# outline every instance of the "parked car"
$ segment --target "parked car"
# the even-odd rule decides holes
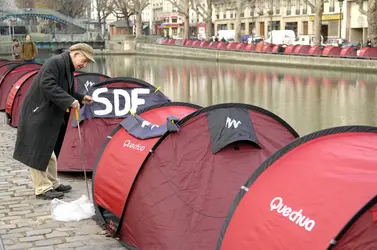
[[[310,46],[314,45],[314,35],[299,35],[301,36],[297,36],[295,40],[294,45],[312,45]],[[323,44],[323,40],[324,40],[323,36],[321,34],[321,44]]]
[[[341,45],[343,48],[343,45],[348,43],[348,41],[344,39],[340,38],[328,38],[328,39],[323,45],[327,46],[331,45],[329,46],[337,46]]]
[[[255,44],[260,43],[258,42],[263,41],[263,38],[260,36],[253,36],[255,35],[252,36],[247,39],[247,43],[250,44],[254,43]]]
[[[288,45],[293,44],[296,38],[295,34],[293,30],[271,30],[273,31],[269,31],[268,34],[267,39],[265,39],[266,44],[267,43],[274,44],[283,44]]]

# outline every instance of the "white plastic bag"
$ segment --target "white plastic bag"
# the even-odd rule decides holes
[[[95,215],[95,211],[93,203],[90,202],[87,196],[83,195],[80,198],[71,202],[67,202],[57,199],[53,199],[51,202],[51,211],[52,219],[58,221],[79,221],[84,219],[88,219]]]

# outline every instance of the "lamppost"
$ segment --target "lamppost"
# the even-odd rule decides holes
[[[339,37],[341,40],[342,30],[342,25],[341,27],[342,23],[342,18],[343,20],[342,16],[343,18],[342,13],[342,9],[344,0],[338,0],[340,9],[340,13],[339,26]]]

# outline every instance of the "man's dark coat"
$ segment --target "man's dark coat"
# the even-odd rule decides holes
[[[39,72],[34,79],[24,98],[20,113],[15,149],[13,157],[17,160],[32,168],[42,171],[46,171],[48,163],[53,151],[58,156],[62,145],[68,121],[69,115],[66,111],[76,98],[81,103],[83,96],[75,91],[74,86],[74,67],[68,51],[52,57],[45,62]]]

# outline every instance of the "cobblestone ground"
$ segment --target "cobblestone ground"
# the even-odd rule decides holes
[[[6,125],[4,113],[0,113],[0,233],[5,245],[5,250],[24,249],[42,250],[63,249],[75,249],[79,250],[88,249],[125,249],[115,239],[106,237],[103,231],[92,219],[75,222],[61,222],[52,220],[50,210],[50,201],[45,200],[36,199],[33,190],[28,167],[14,160],[12,156],[16,134],[16,129]],[[74,200],[87,193],[86,189],[85,182],[82,176],[72,175],[59,176],[62,183],[72,185],[73,191],[65,195],[64,201],[69,201]]]

